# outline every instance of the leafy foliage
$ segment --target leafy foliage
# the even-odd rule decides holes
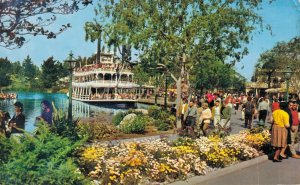
[[[95,22],[86,22],[84,28],[86,33],[85,35],[85,39],[86,41],[89,40],[92,42],[95,42],[93,41],[97,40],[97,62],[100,63],[101,49],[101,36],[103,29],[101,25],[99,23]]]
[[[0,88],[4,86],[6,86],[10,85],[11,81],[10,79],[10,75],[12,72],[12,65],[8,59],[6,58],[0,58]]]
[[[0,158],[0,166],[1,166],[6,162],[8,161],[11,151],[14,145],[13,140],[11,140],[7,139],[5,135],[1,133],[0,134],[0,149],[1,153]]]
[[[134,0],[129,0],[116,2],[107,0],[105,6],[99,3],[99,9],[96,14],[110,20],[106,28],[110,36],[110,40],[130,44],[136,48],[141,49],[150,49],[161,56],[168,56],[181,53],[184,49],[188,54],[192,54],[192,51],[198,50],[201,54],[201,58],[209,55],[216,57],[223,61],[225,57],[230,57],[233,62],[240,60],[241,55],[246,54],[247,50],[242,48],[242,43],[249,43],[249,34],[255,29],[254,25],[262,23],[260,17],[254,10],[259,7],[262,1],[252,0],[246,2],[242,0],[224,1],[213,0],[211,1],[197,1],[193,0],[173,1],[157,1],[143,0],[138,3]],[[204,56],[202,51],[206,52]]]
[[[284,80],[284,76],[283,71],[285,71],[287,66],[290,66],[292,70],[298,69],[298,67],[300,64],[300,57],[299,59],[300,51],[300,37],[296,37],[287,42],[278,42],[273,48],[262,53],[259,58],[257,62],[256,67],[252,81],[257,82],[267,82],[270,88],[273,81],[273,85],[278,85],[280,81]],[[299,87],[297,82],[300,78],[299,73],[295,73],[295,78],[291,80],[293,86]]]
[[[78,172],[77,167],[71,157],[75,149],[83,143],[81,142],[73,142],[69,139],[65,137],[61,137],[51,133],[49,129],[44,123],[39,126],[39,134],[33,136],[26,134],[21,138],[19,143],[15,143],[11,148],[9,157],[0,168],[0,181],[4,184],[85,184],[88,182],[84,179],[83,175]]]
[[[43,87],[47,88],[51,88],[56,84],[59,79],[59,78],[67,76],[69,72],[67,70],[61,63],[53,59],[55,58],[51,57],[44,61],[41,67],[42,71],[41,77],[41,81],[43,85]]]
[[[57,135],[62,137],[66,137],[74,141],[84,138],[85,135],[81,136],[78,132],[78,125],[79,119],[73,120],[71,124],[69,121],[66,112],[60,109],[58,111],[53,104],[54,109],[53,116],[53,122],[51,128],[50,127],[51,132]]]
[[[46,29],[49,25],[56,21],[56,14],[70,14],[75,12],[80,9],[80,2],[85,6],[92,2],[89,0],[69,0],[65,1],[59,0],[40,0],[36,1],[28,0],[12,0],[8,1],[1,1],[0,4],[1,9],[0,18],[1,21],[0,26],[0,46],[10,48],[14,48],[21,47],[26,41],[25,35],[34,35],[32,36],[43,35],[49,39],[56,38],[57,35],[65,30],[71,26],[70,24],[63,25],[58,32],[53,31]]]
[[[116,126],[118,126],[126,115],[129,113],[125,112],[118,112],[118,113],[114,115],[112,119],[112,123]]]
[[[99,122],[96,120],[88,122],[79,122],[78,129],[78,134],[82,137],[87,137],[87,139],[91,141],[100,140],[107,138],[109,138],[113,134],[118,132],[117,128],[113,125],[110,123]]]
[[[145,71],[144,70],[141,65],[138,65],[134,67],[133,70],[134,75],[137,82],[136,82],[139,86],[139,94],[141,94],[141,89],[142,85],[143,85],[148,81],[149,77],[148,73]]]
[[[157,129],[160,131],[166,131],[170,129],[170,125],[164,122],[160,123],[162,124],[159,124]]]
[[[160,114],[162,110],[161,109],[160,107],[153,105],[151,107],[150,105],[148,109],[148,113],[149,117],[151,117],[156,120],[157,119],[161,118],[160,117]]]
[[[146,126],[149,121],[149,117],[140,115],[137,115],[134,120],[127,123],[125,123],[120,127],[121,131],[127,134],[131,133],[135,133],[139,134],[144,132],[146,128]]]
[[[154,124],[160,131],[164,131],[168,130],[173,127],[173,125],[176,119],[176,117],[172,115],[170,115],[170,113],[163,110],[160,107],[156,106],[150,106],[148,110],[149,117],[153,118],[154,120]]]
[[[27,58],[25,58],[22,64],[22,72],[24,77],[25,77],[27,81],[32,81],[35,77],[36,79],[39,70],[37,66],[33,64],[32,60],[28,54]]]
[[[58,88],[62,88],[57,83],[60,78],[65,77],[69,73],[66,66],[59,62],[55,60],[52,56],[43,62],[42,67],[42,71],[35,65],[30,56],[27,56],[21,64],[18,60],[17,62],[12,62],[5,58],[0,58],[0,87],[4,87],[11,90],[26,91],[30,90],[33,91],[37,90],[44,91],[50,88],[54,91]]]
[[[244,84],[246,80],[246,79],[239,74],[234,69],[231,65],[225,64],[221,61],[217,61],[213,62],[200,62],[194,65],[197,66],[191,71],[192,75],[192,77],[191,81],[194,83],[196,88],[203,89],[203,88],[208,89],[215,88],[222,89],[226,89],[230,87],[233,87],[238,90],[243,90]]]

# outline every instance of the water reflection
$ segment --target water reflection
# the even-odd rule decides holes
[[[18,92],[18,97],[17,101],[19,101],[23,103],[24,107],[24,115],[26,116],[25,125],[25,130],[32,132],[34,129],[35,118],[41,114],[41,101],[44,99],[54,103],[55,107],[67,111],[68,107],[68,98],[65,94],[51,93],[45,93],[23,92]],[[103,112],[108,113],[112,116],[118,112],[123,111],[129,108],[133,108],[131,104],[128,108],[128,106],[120,105],[113,105],[109,103],[106,104],[94,105],[89,104],[78,101],[73,100],[72,103],[73,116],[76,118],[80,118],[93,117]],[[13,105],[17,100],[0,100],[0,110],[8,111],[12,117],[14,113],[14,107]],[[140,104],[136,104],[137,108],[146,108],[147,110],[148,105]]]
[[[41,101],[45,99],[49,101],[54,103],[55,107],[58,109],[62,109],[67,111],[68,105],[68,98],[65,94],[45,93],[22,92],[18,92],[18,100],[0,100],[0,110],[8,111],[12,117],[14,113],[14,108],[13,104],[17,101],[23,102],[24,108],[24,115],[26,116],[25,125],[25,130],[32,132],[35,128],[34,124],[35,122],[35,118],[41,114]],[[92,117],[104,111],[111,114],[115,114],[117,112],[121,109],[107,108],[91,105],[81,102],[77,101],[73,101],[73,114],[75,118]]]

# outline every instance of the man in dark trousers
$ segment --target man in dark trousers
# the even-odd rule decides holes
[[[245,128],[247,128],[251,129],[252,127],[252,123],[254,111],[254,107],[255,108],[252,102],[252,99],[249,95],[247,98],[247,104],[246,102],[243,106],[243,110],[245,115]]]

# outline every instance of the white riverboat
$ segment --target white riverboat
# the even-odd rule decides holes
[[[84,102],[93,103],[133,103],[137,102],[138,98],[139,85],[135,83],[133,71],[131,73],[130,67],[126,64],[122,64],[121,61],[112,54],[105,53],[101,53],[101,60],[99,64],[86,65],[75,69],[74,73],[74,77],[72,85],[73,91],[72,95],[72,99]],[[147,94],[152,92],[153,88],[149,87],[151,88],[145,89]]]

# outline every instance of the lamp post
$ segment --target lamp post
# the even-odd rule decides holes
[[[70,65],[68,66],[69,72],[69,100],[68,115],[68,119],[69,123],[72,123],[72,85],[73,71],[74,67],[75,69],[76,60],[73,60],[73,55],[72,50],[69,54],[69,56],[67,60],[65,61]]]
[[[291,78],[293,72],[289,66],[288,66],[286,70],[287,71],[282,72],[284,73],[284,76],[286,80],[286,102],[290,101],[289,100],[289,81]]]

